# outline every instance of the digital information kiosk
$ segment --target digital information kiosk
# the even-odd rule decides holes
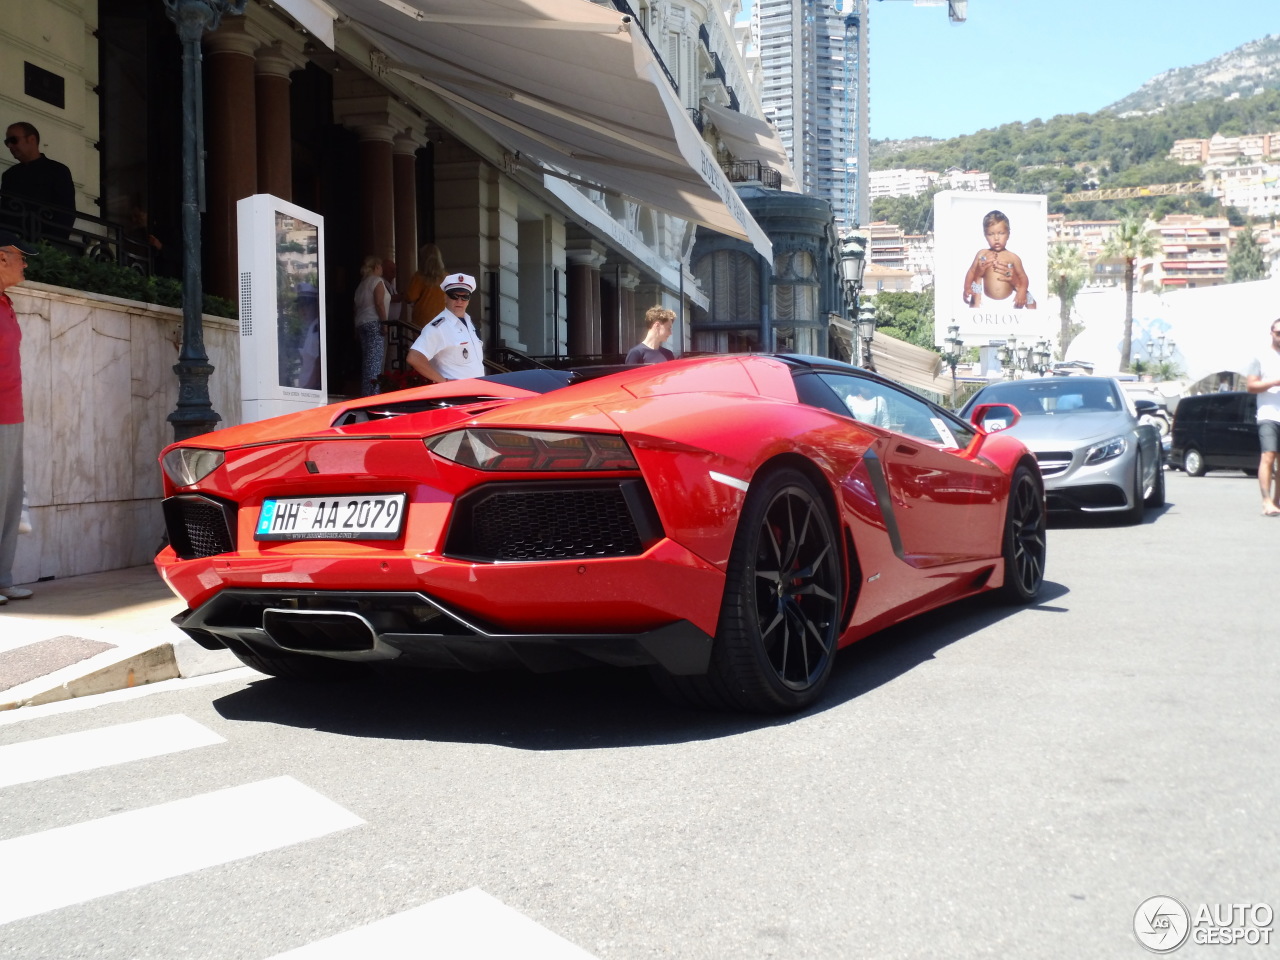
[[[246,423],[327,404],[324,290],[324,217],[266,193],[244,198],[237,203],[242,423]]]

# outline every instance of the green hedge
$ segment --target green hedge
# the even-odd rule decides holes
[[[56,286],[178,308],[182,307],[182,283],[177,279],[165,277],[148,277],[112,261],[101,261],[71,254],[41,241],[39,255],[29,258],[25,275],[27,279]],[[222,298],[206,294],[203,298],[203,314],[236,319],[235,305]]]

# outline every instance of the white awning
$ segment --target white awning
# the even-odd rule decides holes
[[[704,117],[713,123],[731,153],[737,158],[747,160],[757,160],[780,172],[783,190],[796,191],[796,181],[789,157],[774,127],[766,121],[747,116],[737,111],[703,100],[701,106]]]
[[[583,0],[399,0],[328,0],[329,5],[390,58],[389,68],[447,100],[520,157],[520,161],[553,175],[566,173],[589,180],[685,220],[749,242],[772,262],[772,243],[746,209],[676,95],[637,22],[615,10]]]
[[[938,353],[883,334],[878,334],[871,340],[871,352],[876,371],[892,380],[914,389],[945,395],[950,390],[951,380],[949,375],[942,376],[942,360]]]

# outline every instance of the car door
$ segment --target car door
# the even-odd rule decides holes
[[[1260,455],[1260,444],[1256,419],[1257,405],[1257,396],[1247,393],[1229,394],[1234,402],[1229,411],[1231,417],[1224,430],[1226,446],[1225,455],[1229,458],[1226,465],[1246,470],[1257,468]]]
[[[1242,400],[1253,398],[1248,394],[1230,393],[1219,393],[1209,397],[1206,421],[1203,435],[1205,463],[1209,469],[1239,468],[1245,466],[1241,450],[1246,442]],[[1256,425],[1250,424],[1250,428],[1256,432]]]
[[[822,373],[822,378],[842,400],[864,392],[883,401],[889,420],[889,436],[867,455],[879,462],[867,465],[871,471],[879,470],[884,482],[883,510],[891,515],[897,539],[895,551],[903,561],[917,567],[930,567],[998,554],[1004,513],[1001,493],[1006,481],[998,467],[968,453],[974,434],[972,427],[920,397],[880,381],[844,374]]]

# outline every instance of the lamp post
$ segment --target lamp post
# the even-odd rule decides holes
[[[1160,363],[1170,358],[1177,348],[1175,342],[1162,334],[1147,342],[1146,346],[1150,357]]]
[[[203,295],[201,269],[200,208],[203,196],[203,172],[201,43],[204,32],[217,29],[224,14],[242,14],[247,0],[164,0],[168,16],[175,23],[183,49],[183,181],[182,226],[184,266],[183,277],[183,335],[179,361],[173,368],[179,379],[179,393],[176,408],[167,418],[173,425],[175,442],[212,430],[222,417],[212,408],[207,382],[214,369],[209,362],[203,338]]]
[[[1051,346],[1048,340],[1039,340],[1034,348],[1032,355],[1032,366],[1035,371],[1042,376],[1048,371],[1051,358]]]
[[[871,350],[871,344],[874,337],[876,326],[876,316],[874,304],[868,303],[860,305],[857,326],[862,348],[861,366],[874,372],[875,368]]]
[[[997,358],[1008,379],[1015,379],[1013,375],[1018,366],[1017,359],[1017,342],[1016,337],[1011,335],[1005,341],[997,350]]]
[[[951,394],[951,405],[953,409],[956,405],[957,393],[956,368],[962,357],[962,352],[964,348],[964,342],[959,336],[960,328],[958,324],[950,324],[947,329],[948,336],[944,342],[946,349],[942,356],[942,360],[950,369],[952,381]]]
[[[847,317],[852,326],[857,325],[861,336],[861,324],[859,310],[859,299],[865,273],[868,237],[851,234],[842,238],[840,248],[839,270]]]

